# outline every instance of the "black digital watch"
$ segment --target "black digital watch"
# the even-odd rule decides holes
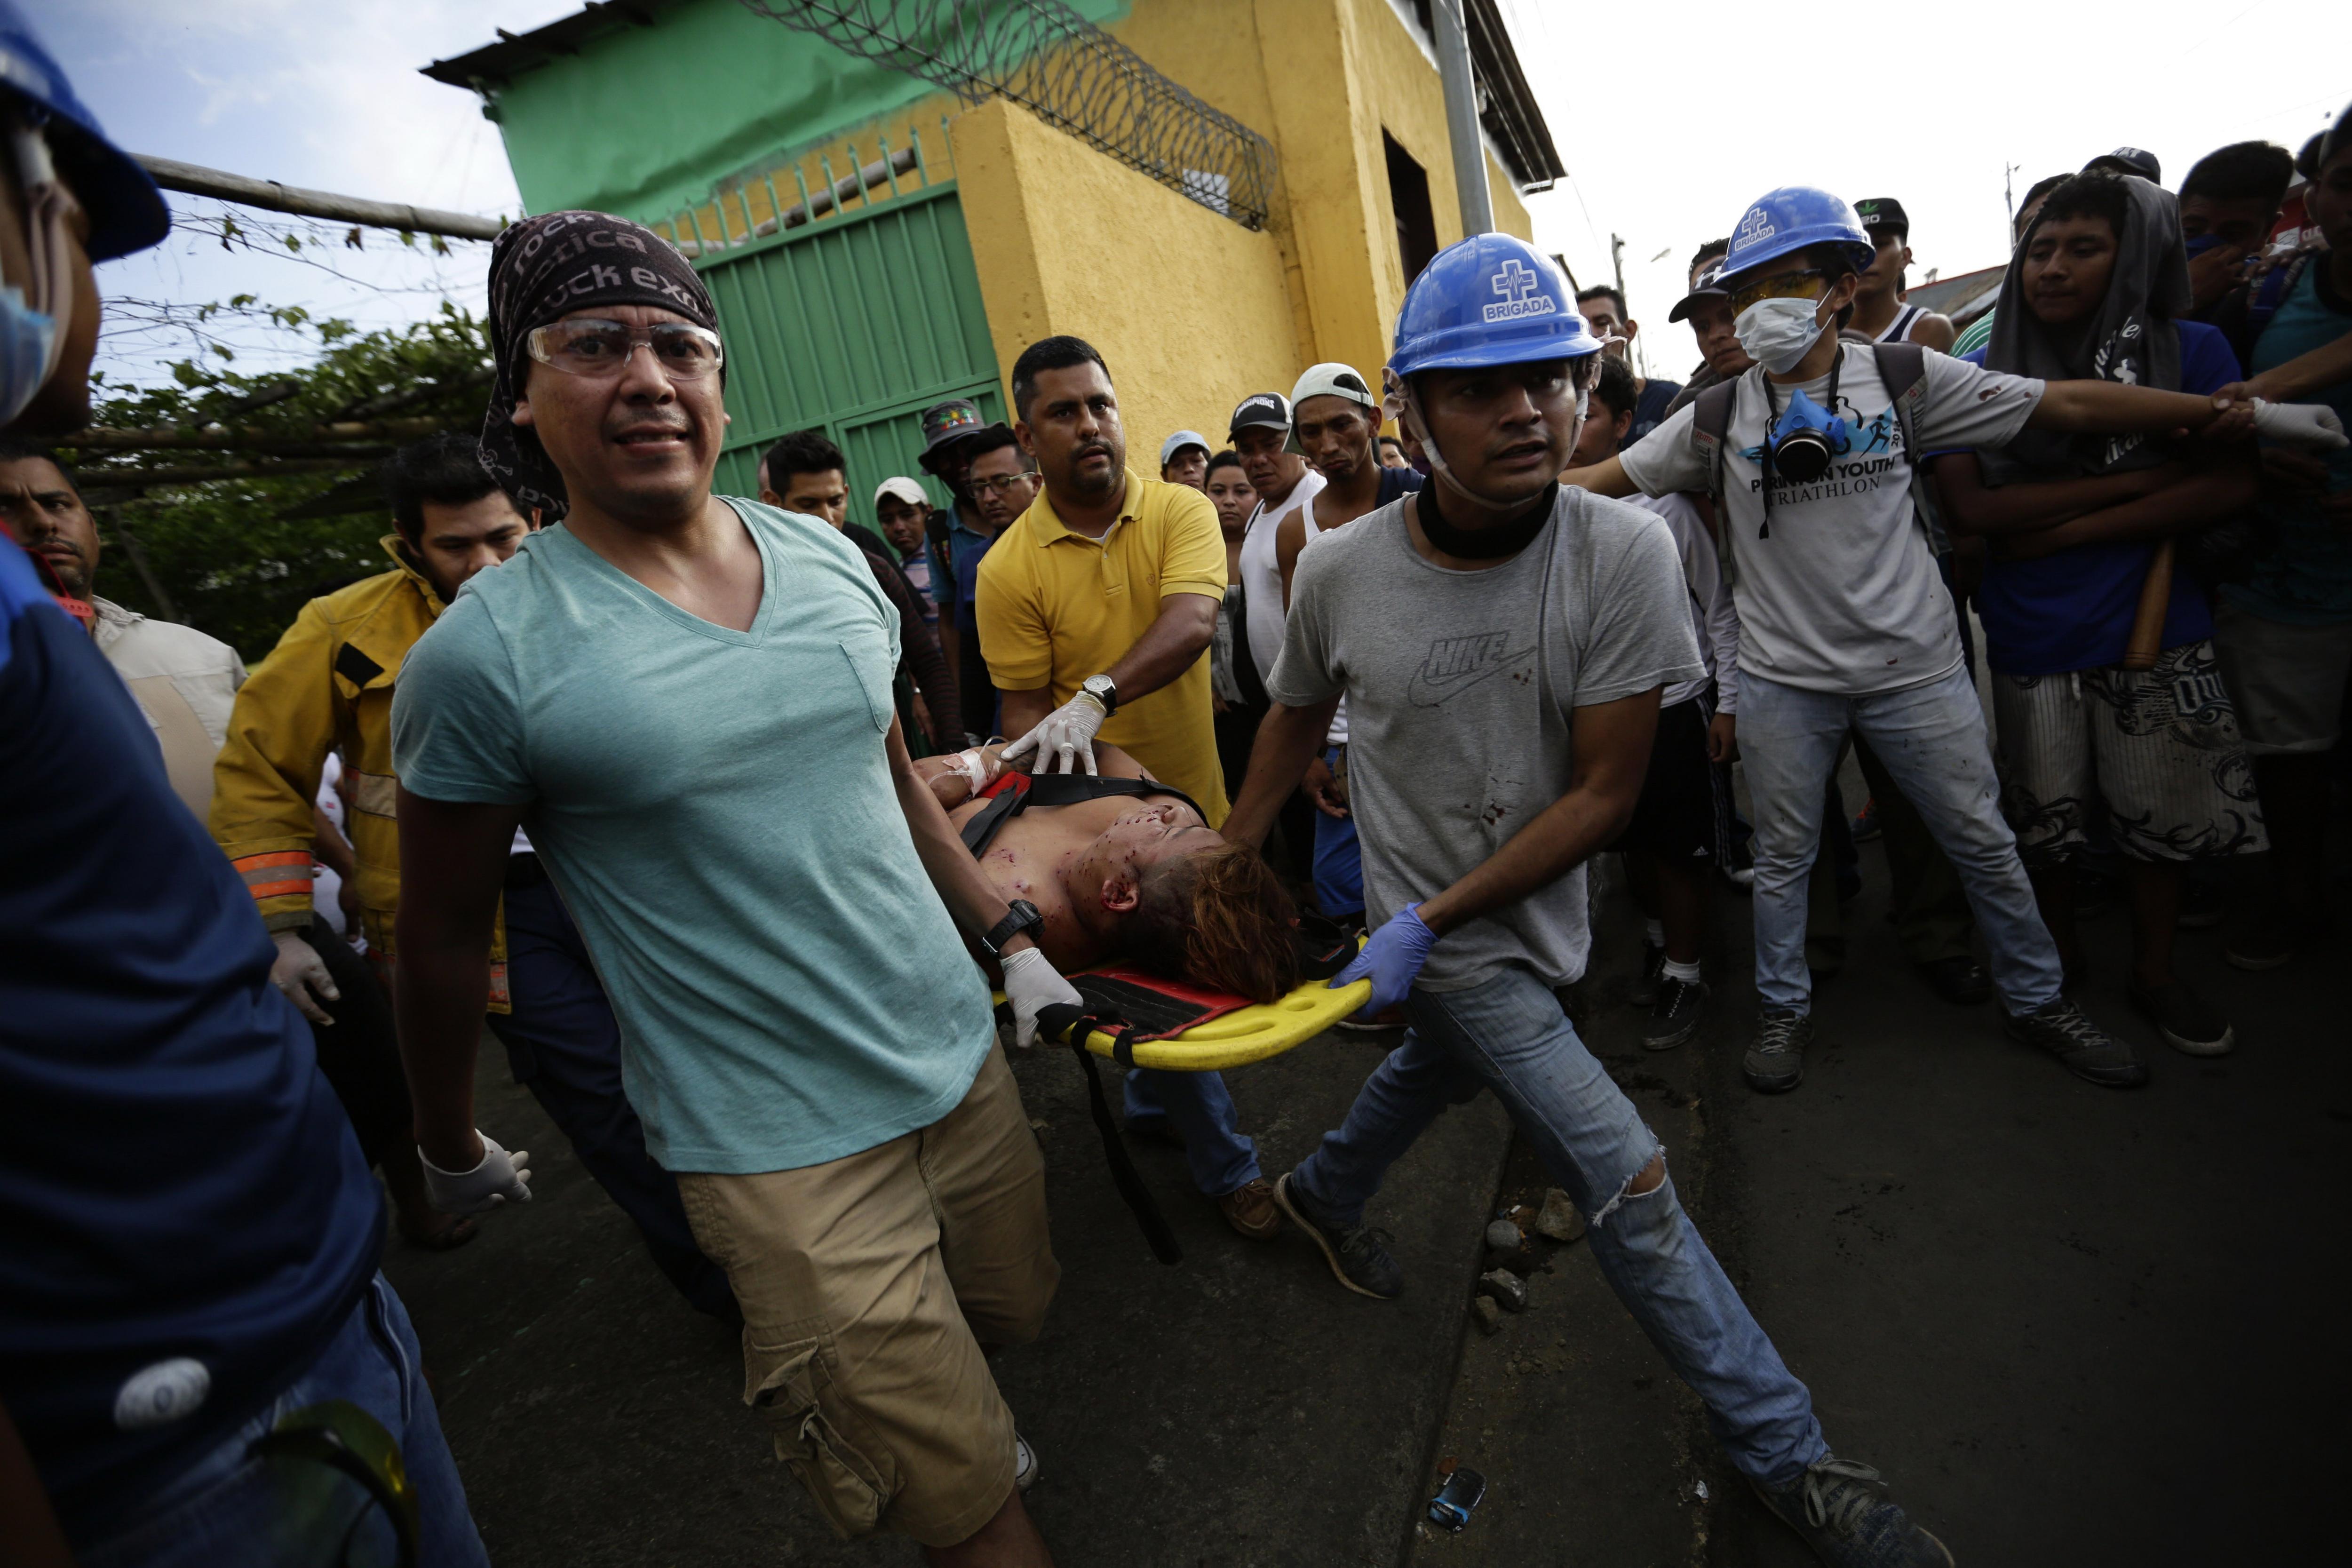
[[[982,938],[982,944],[992,959],[1002,963],[1003,944],[1023,932],[1040,931],[1045,923],[1044,916],[1034,904],[1025,900],[1013,900],[1009,902],[1007,914]]]

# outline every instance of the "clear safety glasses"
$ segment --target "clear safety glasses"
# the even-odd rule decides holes
[[[1759,300],[1769,298],[1812,298],[1820,291],[1811,281],[1826,276],[1821,268],[1810,268],[1778,273],[1743,285],[1728,292],[1728,300],[1735,316]]]
[[[566,374],[594,379],[616,378],[639,347],[649,348],[658,367],[673,380],[694,380],[717,371],[724,363],[724,349],[717,333],[689,323],[661,323],[642,330],[616,321],[575,318],[536,328],[527,335],[526,345],[531,358]]]

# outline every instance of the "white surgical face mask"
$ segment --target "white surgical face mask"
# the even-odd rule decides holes
[[[0,428],[13,423],[44,385],[55,365],[61,337],[56,318],[28,307],[20,289],[10,284],[0,289]]]
[[[14,422],[53,374],[62,350],[65,325],[72,312],[73,289],[68,219],[75,208],[72,197],[58,178],[43,135],[16,124],[8,131],[26,205],[26,237],[31,272],[30,293],[13,285],[0,289],[0,429]]]
[[[1747,353],[1772,374],[1786,374],[1804,357],[1824,329],[1815,317],[1822,301],[1811,299],[1767,298],[1757,301],[1739,313],[1735,323],[1735,332]]]

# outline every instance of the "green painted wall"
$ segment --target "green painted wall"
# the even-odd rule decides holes
[[[660,13],[655,26],[622,28],[516,79],[499,93],[496,112],[525,207],[534,213],[578,205],[653,220],[707,195],[715,181],[775,152],[799,149],[902,109],[937,89],[919,79],[856,57],[751,12],[736,0],[698,0]],[[1076,10],[1100,25],[1126,16],[1127,0],[1069,0]]]

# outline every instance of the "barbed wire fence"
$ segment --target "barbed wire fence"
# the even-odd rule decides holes
[[[1203,206],[1254,230],[1266,222],[1275,162],[1267,139],[1162,76],[1128,47],[1058,0],[740,0],[754,14],[940,86],[972,104],[1000,96]]]

